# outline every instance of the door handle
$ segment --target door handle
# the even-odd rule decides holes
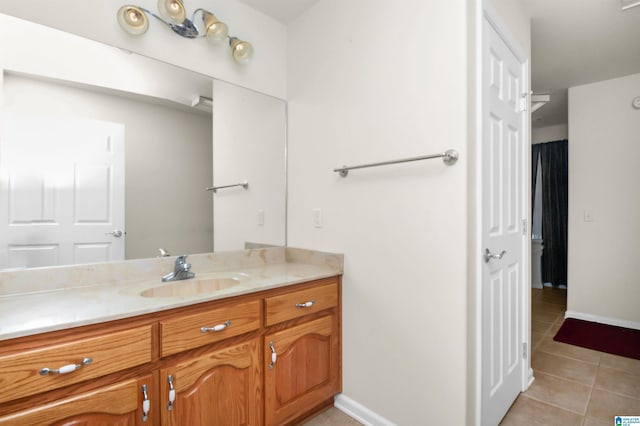
[[[121,230],[113,230],[115,231],[107,232],[106,231],[105,235],[111,235],[117,238],[121,237],[126,233]]]
[[[485,263],[487,263],[492,259],[498,259],[498,260],[502,259],[506,252],[505,250],[498,254],[492,254],[488,248],[486,248],[483,256]]]

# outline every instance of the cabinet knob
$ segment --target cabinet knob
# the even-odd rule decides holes
[[[315,300],[311,300],[304,303],[298,303],[294,306],[297,308],[308,308],[313,306],[316,302]]]

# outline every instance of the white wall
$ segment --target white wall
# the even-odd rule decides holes
[[[408,0],[401,3],[378,0],[322,0],[289,27],[288,57],[289,129],[289,245],[345,253],[343,300],[343,354],[344,396],[372,410],[389,421],[405,425],[465,423],[467,395],[466,340],[467,277],[466,272],[467,129],[466,2]],[[445,167],[441,159],[354,171],[346,179],[331,170],[336,167],[442,152],[451,147],[462,153],[457,165]],[[312,226],[312,209],[321,209],[322,228]]]
[[[140,99],[120,97],[117,93],[97,92],[9,74],[4,76],[2,97],[4,110],[19,111],[35,114],[78,117],[121,123],[125,126],[125,225],[127,230],[125,253],[127,259],[154,257],[158,255],[157,248],[162,247],[173,254],[213,252],[213,232],[211,195],[203,190],[209,184],[212,174],[212,124],[211,115],[184,108],[154,103]]]
[[[241,65],[233,62],[227,45],[215,46],[203,39],[192,40],[180,37],[163,24],[150,17],[150,26],[148,32],[141,36],[130,36],[119,27],[116,17],[117,10],[126,3],[120,0],[89,1],[79,0],[49,0],[45,3],[37,0],[22,0],[0,3],[0,12],[42,24],[135,52],[227,81],[283,98],[286,94],[286,28],[278,22],[236,0],[227,0],[213,4],[205,0],[190,0],[186,6],[188,15],[199,6],[210,10],[229,25],[230,34],[249,41],[254,45],[255,55],[250,63]],[[136,3],[155,12],[156,0],[142,0]],[[86,59],[79,55],[75,60],[79,62]]]
[[[248,181],[248,189],[237,187],[220,190],[213,194],[215,231],[214,236],[214,247],[215,251],[244,249],[247,242],[271,245],[285,245],[286,165],[285,146],[283,142],[286,138],[286,105],[284,101],[223,82],[215,80],[213,90],[214,105],[213,122],[214,154],[213,159],[213,182],[215,186],[228,185]]]
[[[532,144],[542,143],[568,139],[568,124],[559,124],[551,126],[535,128],[532,129]]]
[[[568,307],[569,312],[596,316],[600,319],[611,319],[629,323],[625,325],[640,328],[640,311],[637,304],[640,299],[640,237],[640,191],[638,187],[640,176],[639,157],[640,111],[631,107],[632,98],[640,95],[640,73],[630,76],[569,88],[569,144]],[[587,223],[584,219],[584,210],[591,210],[593,221]]]

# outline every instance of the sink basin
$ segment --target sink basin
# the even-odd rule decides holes
[[[236,286],[241,282],[239,278],[233,277],[226,277],[222,278],[195,279],[176,281],[171,283],[160,285],[143,291],[139,294],[144,297],[169,297],[190,296],[207,293],[210,293]]]

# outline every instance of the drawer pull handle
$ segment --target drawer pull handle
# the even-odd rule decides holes
[[[147,386],[148,385],[142,385],[143,402],[142,405],[142,421],[145,422],[148,420],[148,417],[150,409],[150,401],[148,397]]]
[[[51,374],[67,374],[77,370],[86,365],[90,365],[93,359],[88,357],[84,358],[80,364],[71,364],[63,366],[57,369],[51,369],[46,367],[41,369],[39,372],[40,375],[45,376]]]
[[[270,341],[269,344],[270,349],[272,353],[271,354],[271,361],[269,367],[269,369],[273,369],[276,363],[277,359],[277,354],[276,350],[272,341]]]
[[[200,331],[203,333],[210,332],[210,331],[217,332],[221,331],[231,326],[231,321],[229,320],[221,324],[216,325],[212,327],[201,327]]]
[[[172,411],[175,400],[176,395],[174,386],[173,381],[173,376],[169,375],[167,381],[168,379],[169,389],[169,394],[168,396],[169,402],[167,407],[168,411]]]
[[[307,308],[311,307],[315,304],[315,300],[312,300],[305,303],[298,303],[295,305],[297,309],[298,308]]]

